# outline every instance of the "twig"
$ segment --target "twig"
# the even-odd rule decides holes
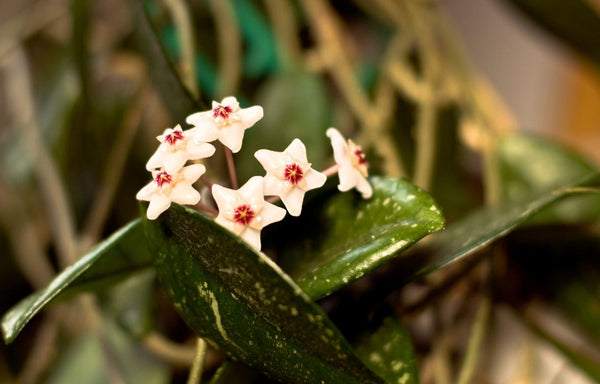
[[[228,170],[230,178],[232,189],[238,189],[238,184],[233,156],[233,155],[230,149],[224,146],[224,150],[227,163]]]
[[[195,45],[193,25],[191,19],[191,13],[185,0],[163,0],[170,12],[175,25],[178,32],[181,43],[181,54],[182,58],[180,67],[181,71],[182,80],[185,85],[193,96],[197,99],[199,98],[199,90],[195,68]]]
[[[194,206],[196,207],[200,210],[212,216],[217,216],[219,212],[214,208],[206,204],[202,203],[198,203]]]
[[[39,383],[44,372],[52,361],[56,354],[55,344],[58,333],[58,316],[56,308],[49,312],[36,334],[33,345],[30,349],[19,378],[18,382],[24,384],[30,384]]]
[[[212,190],[213,183],[211,182],[210,182],[204,175],[200,177],[200,181],[210,190]]]
[[[152,332],[143,339],[142,343],[145,348],[156,356],[173,364],[181,366],[191,366],[194,360],[196,353],[195,348],[183,345],[173,342],[156,332]]]
[[[491,310],[491,301],[487,293],[482,299],[476,314],[475,321],[472,328],[465,358],[458,377],[457,384],[467,384],[472,382],[473,375],[483,342],[484,337],[488,326]]]
[[[416,127],[416,143],[417,145],[416,152],[414,183],[425,190],[429,190],[431,186],[431,180],[435,160],[436,142],[436,107],[434,102],[430,100],[424,101],[418,106],[418,111]]]
[[[280,60],[283,67],[289,67],[300,60],[301,54],[300,42],[297,37],[297,33],[298,29],[294,12],[289,0],[264,0],[268,15],[274,30],[280,54]]]
[[[222,96],[233,94],[238,87],[241,70],[240,58],[241,46],[241,41],[234,9],[231,0],[210,0],[212,13],[216,26],[219,45],[219,65],[220,81],[218,90],[218,94]]]
[[[80,249],[86,249],[97,241],[101,233],[102,228],[107,218],[117,190],[123,174],[128,155],[134,140],[135,135],[142,119],[148,100],[148,89],[143,85],[138,92],[133,103],[125,117],[119,134],[108,157],[108,162],[106,166],[102,183],[93,203],[84,225],[80,242]]]
[[[77,256],[74,226],[70,209],[64,188],[54,161],[45,147],[39,133],[39,127],[36,119],[30,79],[28,62],[22,48],[16,48],[5,58],[3,70],[5,75],[8,94],[7,101],[15,122],[15,125],[19,127],[32,160],[38,181],[43,192],[42,196],[52,224],[53,233],[58,251],[59,260],[62,268],[74,262]]]
[[[206,351],[206,344],[203,339],[199,338],[198,337],[197,342],[196,352],[192,367],[186,384],[199,384],[201,380],[204,360]]]

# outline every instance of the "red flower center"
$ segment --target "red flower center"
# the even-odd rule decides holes
[[[155,180],[155,181],[159,187],[161,187],[165,184],[170,184],[172,181],[172,176],[165,172],[166,171],[162,171],[156,175]]]
[[[360,165],[365,165],[366,163],[366,157],[364,153],[360,147],[357,147],[354,151],[354,155],[357,157],[359,166]]]
[[[174,145],[177,141],[185,139],[182,131],[178,130],[173,130],[172,132],[164,137],[165,141],[171,145]]]
[[[216,106],[212,111],[213,114],[213,118],[217,118],[228,119],[229,115],[232,111],[232,107],[221,105]]]
[[[246,226],[250,224],[255,217],[256,216],[254,211],[248,204],[244,204],[235,208],[234,213],[234,221],[239,224]]]
[[[297,164],[295,164],[297,163],[287,164],[284,170],[284,179],[294,185],[298,184],[302,179],[303,177],[303,171],[301,167]]]

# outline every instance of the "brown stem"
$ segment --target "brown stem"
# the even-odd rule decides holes
[[[320,172],[323,174],[328,177],[338,172],[339,168],[339,166],[340,165],[336,164]]]
[[[232,189],[238,189],[238,185],[233,155],[230,149],[226,147],[224,147],[225,155],[231,183]]]

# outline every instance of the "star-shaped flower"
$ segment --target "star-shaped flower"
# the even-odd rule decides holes
[[[196,130],[194,129],[183,131],[179,124],[174,129],[166,129],[163,134],[156,137],[161,143],[155,153],[151,156],[146,165],[147,170],[151,171],[158,168],[163,168],[168,174],[174,174],[182,168],[188,160],[195,160],[209,157],[213,155],[215,151],[215,147],[207,143],[198,141],[194,138]]]
[[[147,218],[153,220],[170,207],[171,202],[188,205],[193,205],[198,203],[200,199],[200,193],[191,186],[205,171],[204,165],[198,164],[195,164],[181,168],[176,174],[170,174],[163,169],[152,171],[153,181],[145,186],[137,193],[136,199],[150,202],[147,212]]]
[[[294,216],[299,216],[301,212],[304,195],[308,190],[322,187],[326,180],[326,176],[318,172],[311,168],[311,164],[307,160],[306,149],[303,143],[298,139],[294,139],[290,145],[282,152],[278,152],[264,149],[257,151],[254,155],[268,173],[264,178],[264,194],[279,196],[290,214]]]
[[[219,213],[215,220],[219,224],[234,233],[240,236],[259,251],[261,247],[260,231],[266,226],[283,219],[286,213],[285,209],[276,206],[265,201],[263,193],[263,178],[259,176],[254,176],[247,181],[244,185],[237,190],[228,189],[219,185],[213,185],[212,189],[212,193],[219,210]]]
[[[360,146],[358,146],[351,140],[346,140],[336,128],[330,128],[326,131],[326,135],[330,138],[334,153],[334,159],[339,167],[338,172],[340,183],[337,188],[341,191],[347,191],[355,187],[362,194],[363,198],[370,198],[373,192],[370,184],[366,178],[368,177],[368,170],[365,155]]]
[[[196,139],[205,142],[210,142],[218,139],[224,145],[229,148],[232,152],[237,153],[241,148],[245,129],[249,128],[263,117],[263,110],[261,106],[253,106],[245,109],[240,108],[237,99],[231,96],[223,99],[220,103],[213,101],[212,106],[212,110],[208,111],[194,113],[186,118],[186,122],[197,128]]]

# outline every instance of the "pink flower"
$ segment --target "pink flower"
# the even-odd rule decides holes
[[[370,198],[373,192],[370,184],[367,179],[368,175],[367,165],[364,153],[359,145],[358,147],[352,140],[346,140],[336,128],[330,128],[326,131],[326,135],[330,138],[334,153],[334,158],[339,167],[338,172],[340,183],[338,189],[343,192],[355,188],[362,193],[363,198]]]

